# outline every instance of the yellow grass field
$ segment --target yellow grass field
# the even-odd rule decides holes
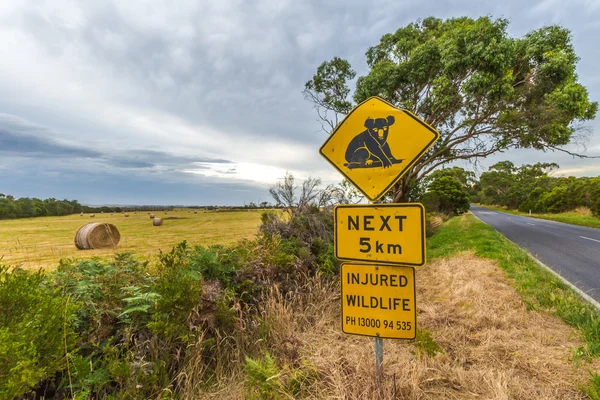
[[[28,269],[36,269],[40,267],[51,270],[58,265],[58,261],[63,258],[76,258],[109,257],[117,253],[130,251],[147,259],[157,255],[160,250],[169,250],[176,244],[184,240],[191,246],[197,245],[230,244],[244,238],[251,238],[256,234],[260,221],[260,210],[228,212],[200,211],[196,214],[186,211],[153,212],[154,216],[164,218],[163,226],[154,227],[147,212],[129,213],[129,217],[125,217],[123,213],[96,213],[94,218],[90,218],[89,214],[58,217],[43,217],[0,221],[0,264],[22,267]],[[74,244],[74,237],[80,227],[91,222],[103,222],[115,224],[122,238],[116,249],[78,250]]]

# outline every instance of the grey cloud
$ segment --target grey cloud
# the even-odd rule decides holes
[[[116,157],[109,160],[111,165],[122,168],[151,168],[155,166],[155,164],[150,162],[139,160]]]
[[[80,147],[60,143],[54,139],[51,131],[27,122],[19,118],[4,114],[0,114],[0,153],[6,156],[10,154],[34,157],[49,158],[55,157],[94,158],[102,155],[98,152]]]
[[[125,152],[105,152],[86,149],[85,147],[72,144],[64,144],[55,140],[60,134],[41,126],[32,123],[24,119],[8,114],[0,114],[0,153],[4,156],[34,158],[40,160],[56,158],[77,159],[85,158],[95,160],[109,167],[128,169],[147,169],[159,166],[176,171],[181,168],[202,168],[201,163],[231,163],[227,160],[198,156],[184,156],[156,150],[133,150]]]
[[[38,15],[43,12],[36,8],[27,9],[22,22],[51,55],[56,47],[75,46],[93,62],[102,65],[120,80],[131,84],[147,94],[143,99],[136,100],[195,122],[209,125],[219,130],[254,135],[260,140],[277,137],[293,142],[307,141],[317,146],[324,138],[317,133],[316,116],[301,94],[302,88],[321,62],[336,56],[347,57],[360,74],[366,71],[364,52],[378,41],[381,36],[417,19],[430,15],[445,17],[457,15],[491,15],[515,17],[511,29],[519,34],[554,21],[558,7],[568,27],[575,28],[597,18],[597,14],[583,2],[571,5],[578,10],[588,9],[588,14],[570,13],[557,3],[541,2],[527,6],[518,1],[508,1],[501,4],[461,0],[453,2],[451,7],[432,0],[417,2],[377,1],[370,3],[355,1],[325,3],[315,0],[305,1],[257,2],[209,2],[181,1],[175,11],[172,7],[164,10],[164,18],[156,18],[161,11],[159,7],[152,9],[148,17],[121,3],[112,2],[78,3],[85,23],[74,27],[67,24],[49,23]]]
[[[196,163],[229,163],[232,161],[221,159],[214,159],[209,157],[177,155],[155,150],[133,150],[128,153],[129,157],[146,159],[155,162],[174,164],[189,165]]]
[[[100,153],[90,150],[58,144],[50,140],[33,136],[15,135],[0,128],[0,153],[5,155],[10,154],[28,155],[28,156],[45,158],[48,157],[72,157],[76,158],[85,157],[99,157]]]
[[[384,2],[365,11],[363,2],[345,2],[343,7],[333,4],[325,5],[317,1],[299,2],[228,3],[184,2],[178,6],[182,12],[169,11],[170,20],[142,23],[144,16],[137,13],[137,24],[124,9],[108,1],[92,4],[80,3],[85,23],[77,28],[52,23],[52,30],[45,24],[28,23],[27,28],[42,44],[48,44],[48,52],[59,42],[63,46],[75,46],[100,65],[104,65],[121,79],[147,91],[144,102],[194,122],[207,123],[217,129],[237,133],[250,133],[260,139],[277,137],[292,141],[311,141],[317,144],[323,137],[315,135],[315,116],[301,94],[302,88],[320,62],[338,55],[347,57],[359,64],[364,62],[362,53],[380,37],[381,26],[393,19],[394,2]],[[404,12],[415,7],[407,5]],[[28,13],[42,12],[31,9]]]

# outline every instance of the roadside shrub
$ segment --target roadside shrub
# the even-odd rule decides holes
[[[469,194],[457,179],[450,176],[442,176],[432,181],[428,187],[428,191],[424,197],[424,202],[429,204],[430,211],[439,211],[448,214],[453,214],[457,215],[468,211],[470,207],[469,198]],[[437,210],[435,209],[437,205]]]
[[[199,303],[201,292],[201,274],[191,269],[187,257],[187,245],[185,241],[176,246],[169,252],[165,253],[161,252],[159,257],[160,261],[157,272],[156,280],[151,290],[159,295],[154,307],[152,320],[147,326],[163,340],[179,340],[188,343],[190,331],[188,321],[195,306]]]
[[[544,193],[544,189],[540,187],[537,187],[528,194],[527,198],[524,202],[519,205],[518,210],[522,212],[529,212],[529,210],[535,213],[540,212],[546,210],[542,210],[542,206],[540,203],[540,198]]]
[[[35,385],[42,380],[51,378],[66,366],[65,355],[73,351],[76,337],[73,327],[73,323],[76,306],[68,298],[62,297],[53,288],[48,285],[45,273],[41,271],[32,273],[18,269],[10,270],[4,266],[0,266],[0,398],[16,398],[30,393]]]
[[[430,213],[436,213],[440,211],[440,199],[438,194],[434,192],[427,192],[418,200],[425,208],[426,212]]]
[[[314,367],[310,365],[307,361],[303,361],[298,368],[291,368],[287,367],[279,368],[276,364],[275,359],[267,352],[265,355],[264,360],[254,359],[247,357],[244,369],[247,377],[247,383],[250,398],[269,400],[299,398],[310,395],[309,391],[311,387],[318,379],[318,373]]]
[[[555,186],[551,191],[543,193],[540,197],[536,207],[542,212],[558,213],[566,211],[571,208],[568,201],[568,191],[566,187],[559,186]]]
[[[429,237],[434,235],[435,233],[449,217],[443,213],[435,212],[428,212],[426,215],[426,236]]]
[[[96,259],[76,261],[69,259],[62,259],[52,277],[63,296],[71,298],[81,306],[78,308],[75,322],[82,344],[100,343],[113,337],[119,329],[119,323],[124,322],[142,325],[146,322],[149,315],[149,305],[141,308],[140,297],[147,293],[154,280],[147,269],[147,262],[136,261],[131,253],[121,253],[114,256],[113,261],[105,262]]]
[[[596,217],[600,217],[600,197],[592,208],[592,212]]]
[[[339,270],[339,263],[333,255],[333,213],[328,209],[323,210],[314,206],[308,206],[295,209],[286,219],[272,213],[263,213],[260,231],[264,238],[271,241],[275,237],[280,238],[275,247],[277,255],[272,261],[281,268],[296,262],[297,273],[304,272],[311,276],[318,271],[331,276],[336,274]]]

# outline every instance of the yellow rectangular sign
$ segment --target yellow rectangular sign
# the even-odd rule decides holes
[[[336,258],[343,260],[400,265],[421,266],[425,265],[425,209],[420,203],[401,203],[397,204],[353,205],[337,205],[334,214],[334,242]]]
[[[382,266],[343,263],[341,267],[342,309],[341,317],[342,329],[343,333],[385,338],[414,339],[416,335],[416,320],[415,269],[410,267]]]

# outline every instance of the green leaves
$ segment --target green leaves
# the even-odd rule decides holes
[[[504,161],[492,165],[487,172],[481,174],[479,185],[482,194],[481,199],[484,204],[498,205],[526,212],[542,213],[546,212],[557,213],[576,209],[578,207],[586,207],[596,214],[600,216],[600,178],[575,177],[561,178],[549,176],[548,173],[558,168],[556,163],[537,163],[533,165],[523,165],[517,168],[510,161]]]
[[[569,30],[556,25],[535,30],[520,38],[510,37],[507,31],[509,22],[505,19],[463,17],[444,20],[429,17],[382,36],[379,43],[366,51],[366,60],[370,71],[357,79],[353,97],[357,104],[372,96],[379,96],[401,108],[409,109],[442,133],[438,145],[420,160],[396,188],[396,199],[407,199],[407,182],[421,180],[437,167],[455,160],[482,157],[511,148],[553,149],[569,143],[581,122],[593,119],[598,111],[598,103],[590,101],[586,88],[579,82],[575,72],[578,59],[573,48]],[[319,66],[316,76],[306,84],[307,98],[313,101],[322,119],[327,120],[326,110],[344,114],[350,110],[351,103],[347,101],[354,73],[347,61],[336,58]],[[329,123],[332,129],[338,122],[337,118]]]
[[[318,69],[312,80],[306,83],[305,88],[307,92],[318,93],[322,95],[322,104],[331,110],[343,113],[347,113],[352,109],[352,104],[347,100],[350,90],[347,85],[348,81],[354,79],[356,74],[351,68],[349,63],[345,60],[336,57],[331,61],[322,63]]]
[[[74,350],[75,334],[73,328],[73,315],[76,307],[64,297],[59,297],[48,284],[46,275],[41,271],[32,273],[17,269],[10,270],[0,265],[0,398],[19,398],[31,392],[31,388],[41,380],[51,378],[65,366],[65,353]]]
[[[449,214],[460,214],[469,210],[470,206],[469,195],[466,190],[457,179],[452,176],[440,176],[431,182],[428,187],[428,191],[425,196],[426,198],[434,196],[437,201],[438,209],[433,211],[440,211]]]

